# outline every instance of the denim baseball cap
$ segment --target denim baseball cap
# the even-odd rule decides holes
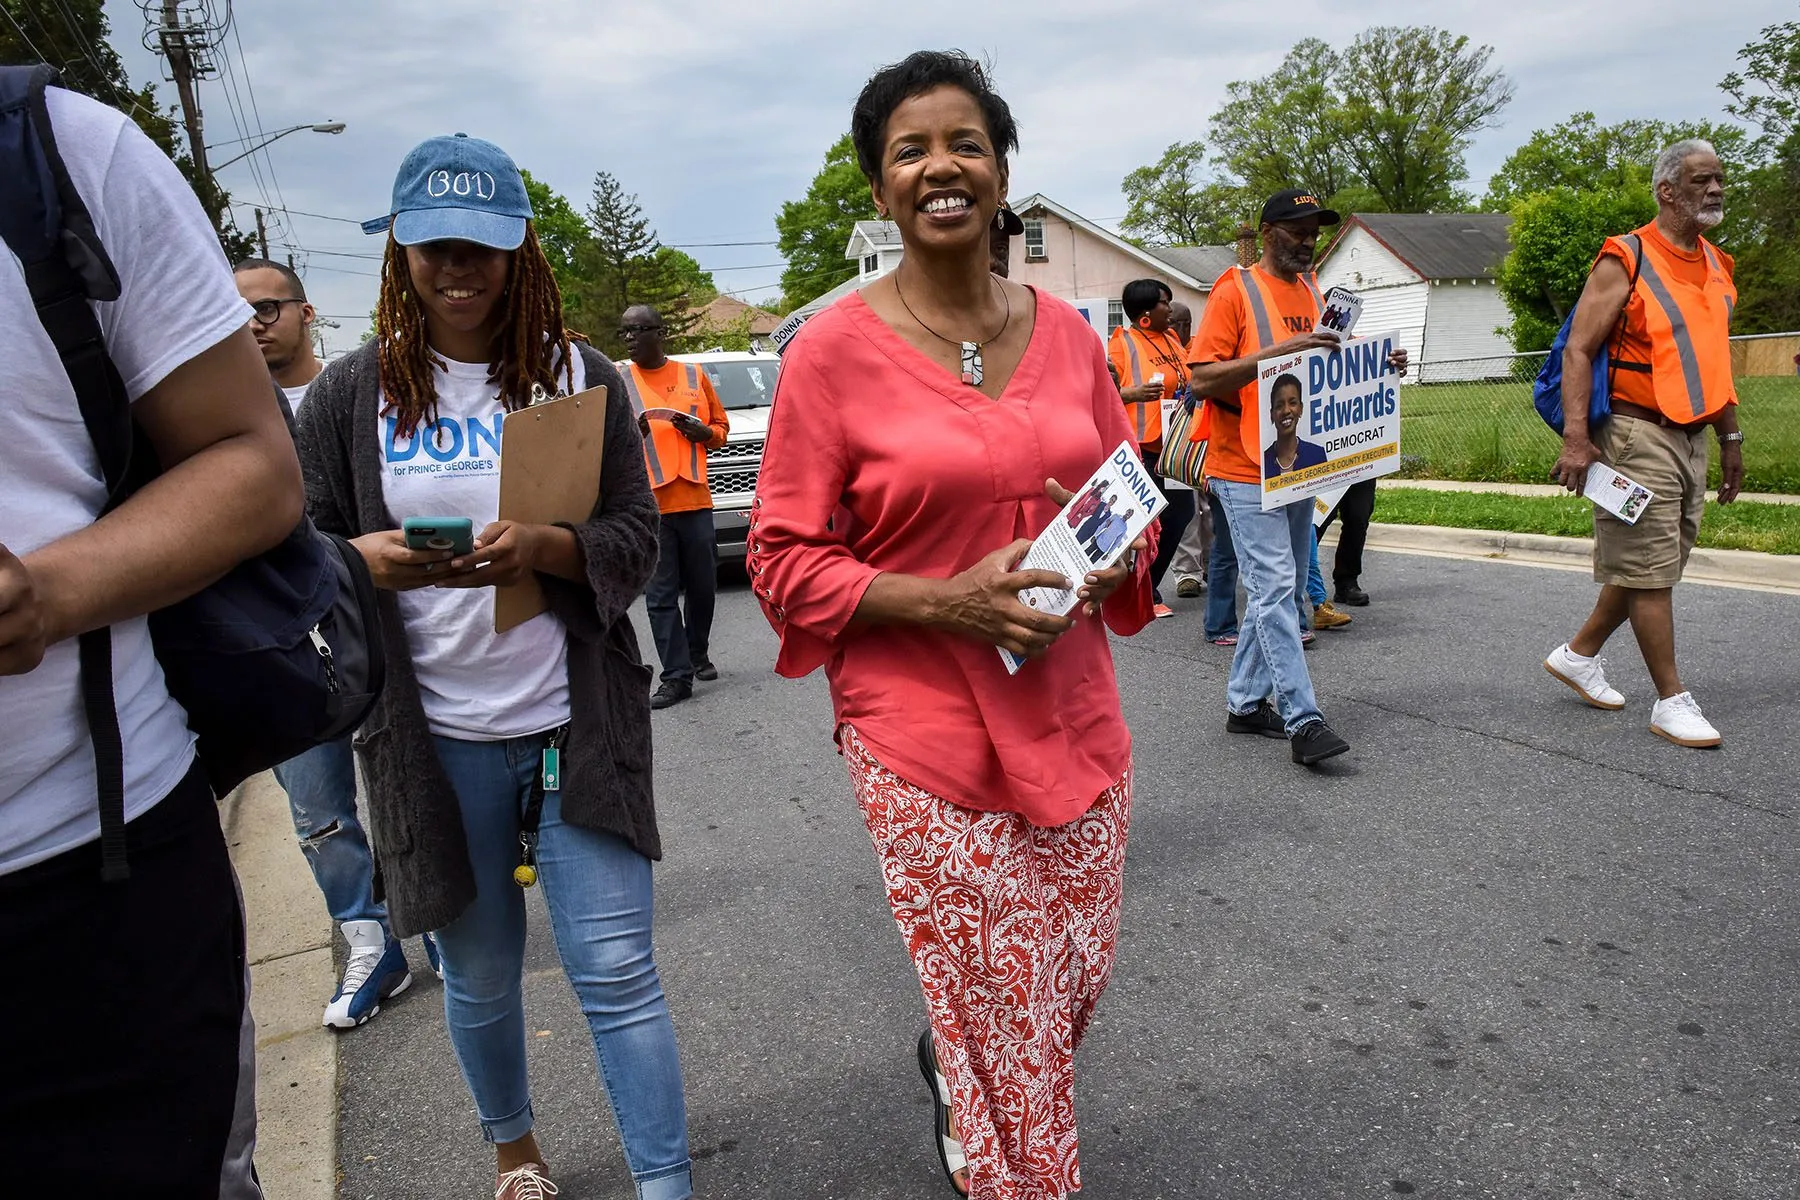
[[[447,240],[462,240],[502,250],[516,250],[525,238],[527,220],[535,216],[519,170],[506,151],[487,141],[459,133],[429,139],[414,147],[404,159],[395,179],[390,214],[362,223],[365,233],[378,234],[391,229],[396,243],[410,245]]]

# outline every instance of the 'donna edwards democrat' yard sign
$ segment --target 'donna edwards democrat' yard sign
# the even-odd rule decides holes
[[[1268,510],[1325,493],[1339,493],[1353,483],[1396,472],[1400,465],[1399,376],[1389,361],[1399,336],[1391,333],[1352,340],[1337,348],[1312,350],[1262,363],[1258,373],[1262,459],[1263,508]]]

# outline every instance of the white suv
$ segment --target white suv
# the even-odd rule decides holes
[[[775,353],[764,351],[713,351],[670,357],[702,366],[727,413],[730,429],[726,446],[708,453],[707,466],[709,488],[714,502],[716,546],[720,560],[740,561],[745,557],[749,514],[755,491],[771,414],[780,359]]]

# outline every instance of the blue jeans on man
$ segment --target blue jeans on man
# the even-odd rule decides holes
[[[1210,484],[1225,518],[1247,593],[1244,620],[1228,683],[1227,706],[1232,713],[1250,714],[1261,701],[1272,699],[1290,737],[1308,722],[1321,719],[1304,656],[1296,589],[1305,571],[1312,538],[1312,500],[1297,501],[1269,511],[1262,509],[1262,488],[1257,484],[1211,479]]]
[[[692,1193],[684,1095],[675,1034],[652,951],[652,864],[621,838],[564,822],[559,792],[545,794],[538,833],[537,868],[557,952],[584,1013],[639,1200],[686,1200]],[[444,968],[445,1013],[449,1036],[486,1139],[502,1143],[517,1140],[533,1129],[523,994],[526,923],[525,891],[512,880],[519,861],[522,813],[540,770],[546,734],[483,742],[434,737],[435,749],[455,791],[476,883],[476,899],[456,920],[435,932]]]
[[[351,740],[347,737],[311,749],[273,768],[275,777],[287,794],[295,830],[304,856],[335,923],[375,919],[391,937],[384,905],[375,902],[373,894],[373,860],[368,840],[358,818],[356,803],[357,786]]]
[[[1239,571],[1231,530],[1220,501],[1211,486],[1218,481],[1208,480],[1208,491],[1204,497],[1212,513],[1213,536],[1206,569],[1208,584],[1207,602],[1204,615],[1204,636],[1210,641],[1238,634],[1237,594]]]
[[[697,669],[709,663],[709,642],[715,607],[717,567],[714,518],[711,508],[694,511],[661,514],[659,530],[659,558],[645,594],[647,613],[662,669],[661,680],[692,685]]]

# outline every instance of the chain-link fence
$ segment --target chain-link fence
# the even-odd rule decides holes
[[[1532,405],[1532,385],[1546,355],[1535,353],[1415,364],[1401,397],[1403,477],[1477,481],[1546,482],[1561,442],[1541,420]],[[1793,360],[1800,351],[1800,333],[1733,338],[1733,359],[1740,404],[1740,422],[1745,432],[1746,491],[1800,493],[1800,369]]]

